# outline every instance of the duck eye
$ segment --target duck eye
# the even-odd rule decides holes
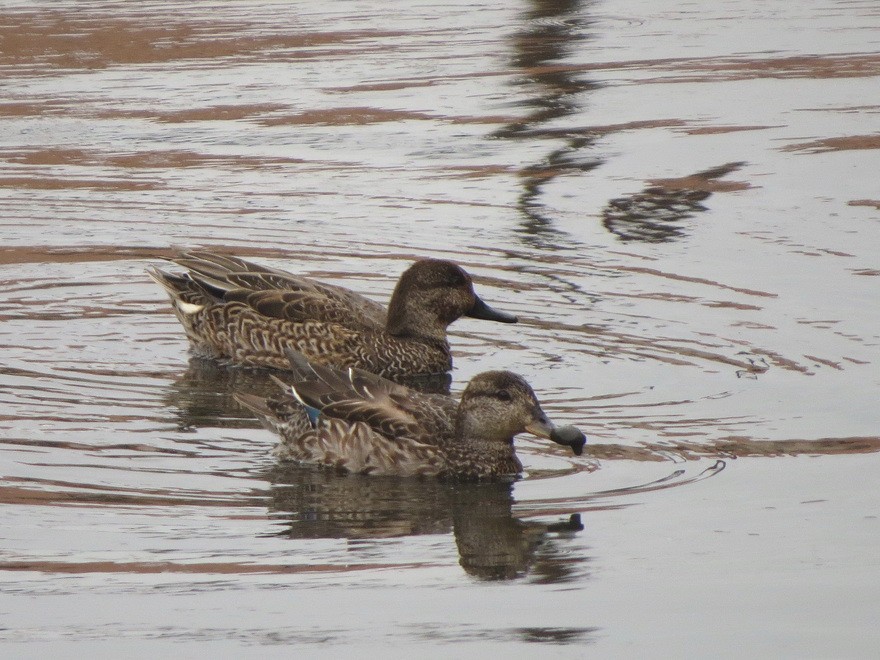
[[[498,392],[497,391],[496,396],[499,400],[504,402],[508,402],[512,400],[512,396],[507,390],[502,390]]]
[[[456,272],[451,274],[446,283],[452,287],[461,287],[466,284],[466,280],[462,274]]]

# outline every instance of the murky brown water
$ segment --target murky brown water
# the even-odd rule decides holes
[[[779,3],[593,2],[291,3],[55,2],[0,2],[0,477],[0,642],[15,657],[78,656],[347,654],[362,653],[600,657],[872,657],[880,644],[875,612],[880,589],[880,499],[873,474],[880,468],[880,256],[880,54],[880,11],[873,0]],[[592,441],[580,459],[524,436],[518,444],[527,474],[512,487],[346,478],[303,470],[278,470],[269,453],[274,438],[232,402],[231,392],[265,387],[257,376],[193,361],[165,297],[143,270],[177,247],[209,246],[335,282],[384,300],[407,262],[422,255],[455,259],[476,276],[485,300],[522,318],[515,327],[462,320],[453,327],[456,390],[475,372],[504,366],[526,375],[556,420],[581,425]]]

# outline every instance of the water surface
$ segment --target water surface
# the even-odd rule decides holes
[[[875,614],[880,590],[880,501],[871,476],[878,467],[880,171],[879,12],[874,2],[671,4],[576,1],[397,3],[296,3],[257,0],[230,3],[0,2],[0,451],[0,641],[15,657],[221,654],[243,656],[367,653],[594,657],[650,656],[871,657],[880,643]],[[514,484],[451,485],[407,480],[348,478],[273,463],[273,437],[233,402],[232,393],[267,388],[264,377],[193,360],[164,294],[143,271],[180,248],[213,247],[348,287],[385,302],[399,273],[418,256],[450,258],[473,274],[483,299],[522,318],[515,327],[464,319],[453,325],[454,393],[477,371],[506,367],[525,375],[556,422],[578,424],[591,439],[582,458],[524,435],[517,443],[526,473]]]

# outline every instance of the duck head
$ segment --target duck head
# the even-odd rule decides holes
[[[496,310],[487,305],[474,291],[471,277],[458,265],[445,260],[425,259],[416,262],[402,274],[393,293],[389,304],[386,329],[391,335],[429,337],[445,341],[447,326],[462,316],[507,323],[515,323],[518,319],[510,314]]]
[[[477,375],[472,379],[463,393],[456,422],[459,437],[511,444],[515,435],[525,431],[572,448],[575,454],[580,455],[586,439],[583,433],[573,426],[556,427],[543,411],[533,390],[523,378],[509,371],[488,371]]]

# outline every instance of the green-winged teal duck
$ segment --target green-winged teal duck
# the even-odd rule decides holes
[[[302,355],[289,350],[294,383],[279,383],[286,389],[280,396],[267,399],[245,394],[236,395],[236,399],[259,417],[265,426],[282,437],[275,451],[279,460],[317,465],[357,474],[436,477],[458,479],[477,479],[517,475],[523,468],[514,451],[513,436],[525,431],[569,447],[580,455],[586,438],[575,426],[555,427],[543,412],[532,389],[523,378],[509,371],[489,371],[476,375],[466,387],[459,402],[448,396],[421,393],[358,369],[340,370],[308,362]]]
[[[247,366],[288,369],[285,348],[297,349],[314,361],[339,367],[354,367],[395,379],[418,374],[435,374],[449,371],[452,365],[446,327],[461,316],[511,323],[516,322],[516,317],[490,308],[475,294],[470,276],[460,267],[448,261],[433,259],[417,260],[401,276],[392,295],[387,312],[381,305],[342,287],[322,283],[238,258],[205,251],[191,251],[170,260],[187,270],[182,274],[172,274],[154,267],[148,274],[169,293],[175,313],[183,326],[196,355]]]

